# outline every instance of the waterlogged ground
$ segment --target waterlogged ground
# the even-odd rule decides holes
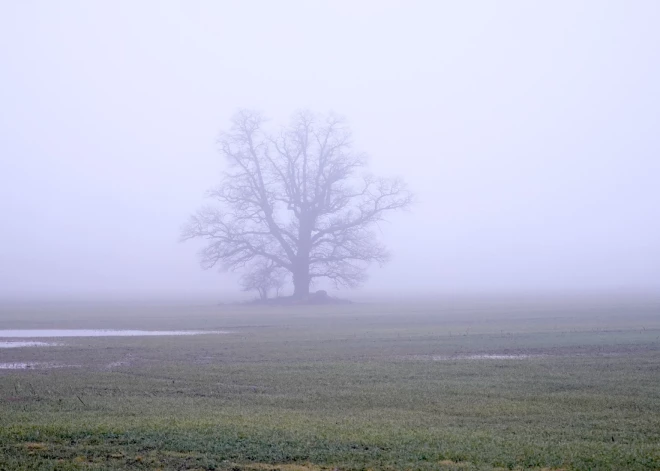
[[[319,307],[141,306],[124,305],[4,306],[0,312],[3,329],[72,329],[202,331],[199,335],[99,336],[42,336],[43,344],[0,349],[0,469],[220,469],[233,470],[484,469],[609,469],[660,469],[660,303],[654,300],[456,300],[449,302]],[[2,342],[42,342],[19,337],[0,336]]]

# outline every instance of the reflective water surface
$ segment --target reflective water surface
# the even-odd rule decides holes
[[[437,361],[460,360],[516,360],[527,359],[540,356],[542,355],[519,354],[473,354],[471,355],[440,356],[433,356],[433,360]]]
[[[95,329],[32,329],[4,330],[0,329],[0,338],[48,338],[71,337],[99,337],[122,336],[174,336],[191,335],[214,334],[226,334],[226,331],[202,331],[198,330],[182,331],[158,331],[136,330],[117,330]]]
[[[35,367],[39,365],[39,363],[31,362],[15,362],[11,363],[0,363],[0,369],[25,369]]]
[[[61,345],[56,343],[50,342],[28,341],[0,341],[0,348],[8,348],[31,347],[54,346]]]

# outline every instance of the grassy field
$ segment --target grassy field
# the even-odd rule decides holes
[[[0,349],[0,362],[44,362],[58,368],[36,367],[25,370],[0,370],[0,469],[100,469],[341,470],[384,469],[421,470],[561,469],[572,470],[660,470],[660,303],[656,300],[452,300],[430,303],[361,304],[321,307],[280,307],[90,304],[8,304],[0,307],[0,328],[120,328],[229,330],[230,334],[175,337],[66,338],[56,347]],[[474,357],[489,354],[514,357]]]

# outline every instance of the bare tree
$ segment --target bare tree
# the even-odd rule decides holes
[[[257,291],[261,300],[267,300],[271,291],[275,289],[275,296],[279,297],[281,290],[285,283],[285,275],[282,268],[275,265],[272,261],[269,260],[264,262],[260,262],[249,268],[246,273],[242,276],[240,281],[244,291]]]
[[[309,294],[310,284],[320,278],[330,279],[337,285],[355,287],[364,281],[366,269],[371,262],[384,263],[390,258],[386,248],[377,241],[374,229],[387,213],[409,207],[413,197],[401,179],[377,178],[369,174],[360,174],[366,163],[364,155],[353,151],[350,132],[343,120],[332,115],[318,116],[306,111],[295,115],[290,125],[276,133],[268,133],[264,128],[264,118],[257,112],[241,111],[234,116],[231,129],[219,138],[220,151],[230,164],[219,185],[208,195],[220,203],[219,207],[206,206],[192,216],[182,232],[182,239],[201,238],[208,242],[200,254],[202,266],[208,268],[221,264],[225,269],[234,270],[268,262],[291,273],[294,286],[294,297],[305,297]]]

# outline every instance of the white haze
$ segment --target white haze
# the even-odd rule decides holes
[[[238,292],[235,275],[200,270],[196,254],[200,244],[177,242],[180,226],[204,201],[204,190],[217,182],[224,165],[214,141],[238,107],[255,108],[283,124],[295,110],[334,111],[347,117],[354,132],[356,148],[370,154],[372,171],[387,176],[403,175],[419,199],[412,212],[397,215],[380,228],[395,257],[388,266],[370,270],[371,277],[360,293],[417,294],[503,292],[660,291],[660,1],[471,2],[399,1],[22,1],[0,2],[0,297],[52,296],[233,295]]]

